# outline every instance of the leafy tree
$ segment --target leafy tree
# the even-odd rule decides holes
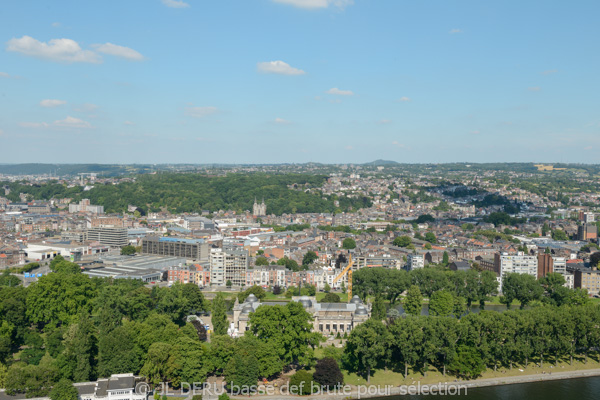
[[[427,232],[425,235],[425,240],[429,242],[434,244],[437,243],[437,239],[435,235],[431,232]]]
[[[318,255],[313,251],[308,251],[304,256],[302,261],[302,265],[307,266],[311,264],[315,261],[318,260]]]
[[[258,362],[254,354],[243,353],[237,352],[228,362],[225,372],[225,376],[229,386],[230,390],[234,393],[248,392],[257,386],[258,376]]]
[[[504,276],[503,281],[501,302],[507,305],[508,309],[514,299],[515,299],[521,302],[521,310],[532,301],[540,299],[543,293],[543,288],[534,276],[526,274],[509,273]]]
[[[128,325],[117,327],[109,333],[100,335],[98,343],[98,375],[101,377],[108,377],[113,374],[125,373],[139,370],[140,366],[139,354],[135,345],[135,333],[129,323]]]
[[[423,297],[420,290],[418,286],[413,285],[408,289],[406,297],[403,306],[404,310],[407,314],[417,316],[421,314]]]
[[[4,270],[0,276],[0,286],[5,287],[13,287],[17,286],[21,284],[21,280],[16,276],[11,275],[9,271],[10,270]]]
[[[236,353],[250,355],[256,357],[257,363],[257,377],[269,377],[274,376],[281,372],[284,366],[283,363],[267,342],[260,340],[253,335],[245,335],[236,341],[235,349]]]
[[[263,256],[258,256],[260,257],[256,257],[255,261],[255,265],[258,266],[264,266],[269,265],[268,259],[267,258]]]
[[[442,265],[447,266],[449,263],[449,255],[447,251],[444,251],[442,261]]]
[[[208,360],[210,361],[210,371],[223,372],[226,368],[229,361],[236,352],[236,348],[234,339],[227,335],[219,335],[211,337]]]
[[[255,312],[250,314],[250,322],[249,331],[263,341],[267,343],[283,363],[283,365],[289,365],[295,363],[302,365],[308,365],[315,345],[319,342],[320,334],[312,332],[311,316],[299,302],[290,302],[284,306],[282,305],[270,306],[264,305],[258,308]]]
[[[561,241],[565,241],[570,240],[564,230],[556,229],[552,231],[552,239],[554,240]]]
[[[593,266],[598,266],[600,262],[600,252],[594,252],[590,257],[590,265]]]
[[[272,289],[272,293],[275,295],[277,295],[281,294],[281,287],[278,285],[274,285]]]
[[[148,382],[157,385],[161,382],[170,381],[173,377],[177,367],[177,361],[171,344],[162,342],[157,342],[152,344],[148,350],[145,363],[141,369],[140,374],[146,377]]]
[[[121,248],[121,255],[133,255],[136,253],[136,249],[135,246],[129,245],[128,245]]]
[[[372,307],[371,316],[374,319],[381,321],[381,320],[385,319],[387,311],[386,308],[385,304],[381,295],[375,296],[375,300]]]
[[[370,383],[371,372],[381,361],[386,353],[386,348],[388,341],[388,333],[385,327],[381,321],[373,319],[369,319],[352,330],[346,344],[344,352],[344,363],[350,371],[365,374],[368,382]]]
[[[65,351],[59,356],[57,361],[60,366],[62,376],[77,382],[82,382],[89,381],[95,378],[96,341],[95,332],[95,328],[89,316],[86,312],[81,312],[78,317],[79,321],[69,326],[64,336]]]
[[[7,372],[5,386],[7,394],[12,395],[20,393],[24,393],[26,397],[42,397],[47,396],[51,388],[60,378],[60,372],[54,361],[46,354],[42,359],[39,365],[29,365],[19,362],[12,364]]]
[[[78,392],[71,381],[63,378],[55,385],[50,392],[49,396],[51,400],[78,400]]]
[[[485,369],[485,367],[480,354],[477,349],[463,345],[458,347],[457,354],[452,363],[450,364],[449,369],[454,372],[458,376],[467,379],[473,379],[479,376]]]
[[[394,246],[406,248],[412,244],[412,241],[410,237],[408,236],[399,236],[394,239],[393,244]]]
[[[346,249],[347,250],[355,249],[356,247],[356,243],[354,239],[350,238],[345,238],[342,243],[342,248]]]
[[[181,286],[181,290],[183,297],[187,300],[186,307],[186,314],[196,314],[207,309],[207,305],[203,294],[199,287],[195,283],[189,282]]]
[[[429,314],[435,316],[449,316],[453,314],[454,310],[455,301],[454,297],[450,291],[446,290],[441,290],[433,293],[430,299],[429,304]]]
[[[324,291],[325,293],[329,293],[331,290],[331,288],[329,284],[327,283],[325,283],[324,287]]]
[[[339,385],[343,385],[344,379],[343,375],[336,360],[332,358],[324,358],[317,361],[314,372],[313,377],[314,381],[320,385],[326,387],[330,389],[335,387]]]
[[[296,272],[300,270],[300,268],[295,260],[290,259],[286,256],[276,262],[278,263],[276,264],[285,266],[286,268],[294,272]]]
[[[295,373],[290,379],[289,386],[290,394],[305,395],[309,395],[312,393],[313,381],[313,375],[308,372],[304,370],[300,370]]]
[[[216,335],[223,335],[227,333],[228,325],[229,325],[228,320],[226,313],[226,309],[225,302],[223,294],[220,291],[215,297],[212,302],[212,314],[211,319],[213,326],[213,330]]]
[[[338,303],[341,301],[340,296],[334,293],[327,293],[323,298],[321,301],[323,303]]]
[[[231,288],[232,286],[232,284],[231,280],[227,280],[226,285],[226,287]]]
[[[435,221],[435,219],[429,214],[423,214],[421,215],[414,221],[418,224],[430,223]]]
[[[49,274],[42,277],[35,283],[28,287],[26,303],[27,304],[26,315],[31,322],[39,324],[44,324],[51,321],[56,322],[72,322],[81,311],[90,311],[91,307],[91,301],[95,294],[95,289],[89,277],[83,274]]]
[[[424,332],[422,328],[422,318],[409,316],[410,317],[395,319],[389,328],[390,335],[396,339],[392,341],[390,348],[393,359],[404,365],[404,377],[408,377],[408,365],[415,366],[421,357],[421,351],[424,341]]]

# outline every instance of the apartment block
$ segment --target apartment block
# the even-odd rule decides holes
[[[182,257],[195,262],[209,262],[209,244],[201,239],[188,239],[173,237],[148,236],[142,240],[142,254],[149,254],[169,256]]]
[[[244,250],[234,250],[212,249],[210,255],[211,285],[220,286],[225,286],[228,281],[231,281],[232,285],[237,286],[242,286],[246,284],[246,273],[248,269],[249,261],[248,251]]]

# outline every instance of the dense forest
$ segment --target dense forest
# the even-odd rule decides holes
[[[83,198],[89,198],[92,204],[103,205],[106,212],[125,212],[128,205],[134,205],[144,212],[154,212],[166,210],[178,213],[206,210],[213,212],[221,210],[251,211],[255,197],[260,202],[264,197],[268,214],[337,212],[354,210],[372,205],[368,197],[324,196],[317,190],[313,193],[306,192],[305,189],[318,189],[327,177],[322,175],[296,174],[230,174],[220,177],[214,177],[198,174],[161,173],[154,175],[137,175],[135,182],[123,182],[116,185],[110,184],[97,184],[90,190],[85,192],[79,187],[68,188],[64,185],[56,183],[37,185],[29,185],[21,183],[2,183],[12,188],[9,197],[12,201],[18,201],[18,193],[30,194],[34,199],[44,199],[70,197],[77,201]],[[339,207],[334,202],[339,201]]]

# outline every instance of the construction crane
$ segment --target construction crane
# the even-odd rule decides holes
[[[348,284],[347,285],[348,300],[349,302],[352,297],[352,270],[353,262],[352,257],[349,253],[349,260],[348,264],[337,277],[334,278],[333,283],[335,283],[340,280],[340,279],[346,275],[347,275],[347,280]]]

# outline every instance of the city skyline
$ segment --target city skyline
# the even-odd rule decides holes
[[[154,0],[146,1],[88,3],[70,2],[5,2],[0,20],[0,108],[0,146],[5,149],[26,149],[3,154],[2,162],[126,163],[361,163],[382,159],[404,162],[572,162],[597,163],[600,123],[597,111],[598,79],[594,79],[599,56],[593,49],[600,30],[593,18],[600,6],[588,0],[575,6],[536,1],[523,4],[515,1],[482,4],[478,2],[415,4],[395,1],[339,0],[298,0],[198,1]]]

